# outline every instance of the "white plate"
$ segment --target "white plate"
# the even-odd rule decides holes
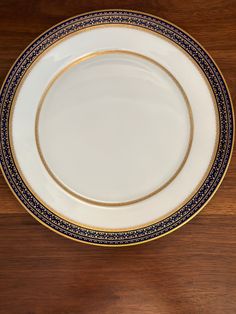
[[[170,23],[146,14],[127,11],[103,11],[85,14],[68,20],[52,28],[41,36],[26,49],[16,62],[7,77],[1,93],[1,165],[7,180],[17,197],[32,214],[43,223],[56,231],[73,239],[101,245],[126,245],[147,241],[170,232],[190,219],[203,207],[214,193],[223,177],[229,162],[233,139],[233,116],[230,98],[222,76],[210,57],[190,36]]]

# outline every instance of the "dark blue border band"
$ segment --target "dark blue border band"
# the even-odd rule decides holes
[[[72,18],[53,27],[38,38],[27,48],[17,60],[7,77],[1,91],[0,98],[0,160],[3,171],[7,180],[20,202],[36,217],[42,222],[60,233],[69,237],[82,241],[95,244],[108,245],[122,245],[133,244],[146,241],[160,236],[173,230],[184,223],[201,209],[217,188],[226,171],[229,162],[233,144],[234,123],[231,100],[225,83],[223,78],[210,56],[188,35],[183,31],[169,23],[158,18],[143,13],[127,11],[113,11],[101,11],[85,14]],[[215,159],[209,174],[197,193],[193,196],[191,200],[175,213],[163,220],[147,227],[129,231],[117,232],[107,232],[92,230],[80,227],[60,218],[42,205],[28,189],[20,176],[12,156],[9,141],[9,117],[13,99],[21,79],[24,75],[29,67],[39,55],[49,47],[60,39],[76,31],[96,25],[102,25],[104,24],[124,24],[136,26],[150,30],[162,35],[174,42],[187,52],[197,63],[204,73],[210,84],[215,97],[219,113],[220,125],[219,143]]]

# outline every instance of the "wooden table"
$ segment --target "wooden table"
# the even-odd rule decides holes
[[[32,218],[19,204],[10,191],[1,174],[0,177],[0,313],[33,314],[40,313],[133,314],[142,313],[179,314],[203,314],[207,313],[222,314],[236,314],[236,158],[234,154],[228,173],[216,195],[202,212],[187,225],[168,236],[141,246],[120,248],[104,248],[80,244],[61,237],[45,228]],[[233,100],[236,96],[236,1],[218,0],[195,0],[191,1],[173,0],[156,0],[152,1],[138,0],[102,0],[63,0],[40,0],[34,1],[0,0],[0,77],[1,83],[12,63],[23,49],[39,34],[54,24],[73,15],[96,9],[119,8],[140,10],[160,16],[180,26],[196,38],[210,52],[222,71],[230,89]]]

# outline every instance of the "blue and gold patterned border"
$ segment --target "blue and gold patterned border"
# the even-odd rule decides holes
[[[224,79],[212,59],[202,47],[186,33],[168,22],[153,16],[139,12],[116,10],[110,10],[87,13],[67,20],[51,28],[34,41],[22,54],[17,60],[10,71],[3,85],[0,96],[0,160],[3,173],[9,185],[19,201],[36,219],[51,229],[65,236],[75,240],[97,245],[113,246],[137,244],[157,238],[169,233],[185,223],[201,210],[217,189],[224,176],[228,166],[232,152],[234,133],[234,120],[231,99]],[[59,217],[41,204],[29,190],[23,181],[14,162],[9,143],[9,117],[13,99],[22,78],[34,60],[50,46],[66,36],[79,30],[103,24],[119,24],[130,25],[150,30],[163,36],[175,43],[187,52],[190,57],[195,60],[202,70],[210,84],[216,100],[220,121],[219,144],[212,167],[206,179],[195,195],[178,211],[161,221],[146,227],[130,231],[108,232],[93,230],[78,226]]]

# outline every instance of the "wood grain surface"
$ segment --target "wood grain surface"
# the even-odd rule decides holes
[[[155,241],[134,247],[116,248],[106,248],[84,245],[61,237],[42,226],[29,215],[19,204],[10,191],[1,174],[0,177],[0,313],[33,314],[43,313],[134,314],[138,313],[181,314],[209,313],[220,314],[236,314],[236,157],[234,153],[227,175],[216,195],[200,214],[189,223],[170,235]],[[232,97],[235,103],[236,91],[236,2],[225,0],[194,0],[190,1],[174,0],[131,0],[127,1],[117,0],[110,1],[106,0],[50,0],[27,1],[0,0],[0,81],[3,82],[4,78],[13,62],[24,48],[39,34],[56,23],[71,16],[91,10],[113,8],[118,8],[139,10],[154,14],[173,22],[191,34],[206,48],[216,61],[224,75],[230,89]]]

